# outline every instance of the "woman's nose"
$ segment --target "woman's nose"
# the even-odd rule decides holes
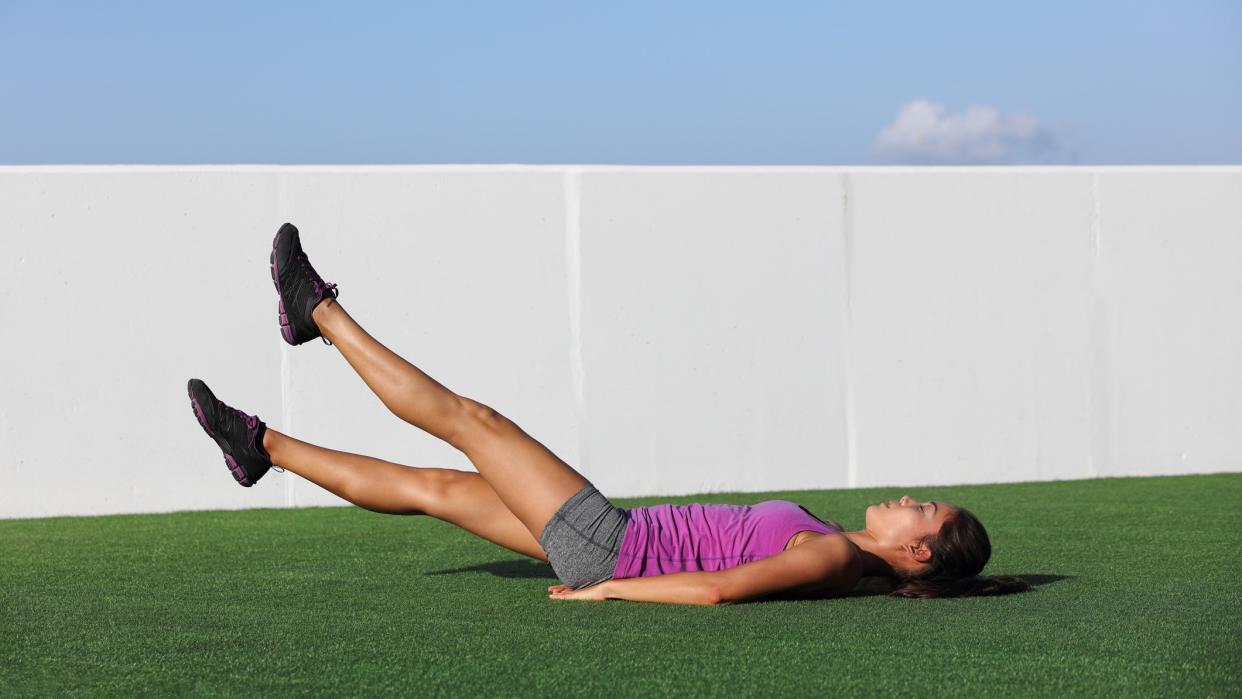
[[[912,499],[909,495],[905,495],[903,496],[902,496],[899,502],[904,505],[909,503]]]

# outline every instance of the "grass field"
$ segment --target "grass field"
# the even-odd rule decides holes
[[[995,552],[985,573],[1027,575],[1035,591],[1009,597],[917,600],[868,595],[817,601],[773,601],[713,607],[549,600],[552,569],[430,518],[381,515],[350,507],[0,521],[0,696],[84,694],[221,694],[594,695],[837,696],[843,694],[1239,696],[1242,655],[1242,592],[1238,563],[1242,532],[1242,474],[1213,475],[950,487],[791,492],[615,500],[621,506],[667,502],[753,502],[774,497],[792,499],[853,529],[861,526],[865,505],[906,493],[965,505],[988,526]]]

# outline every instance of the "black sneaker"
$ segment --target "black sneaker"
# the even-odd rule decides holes
[[[301,246],[298,229],[292,223],[284,223],[276,234],[270,259],[271,275],[280,299],[278,308],[282,336],[290,345],[299,345],[322,335],[312,319],[312,311],[325,297],[337,298],[336,284],[326,284],[312,266]],[[326,344],[331,344],[327,339],[323,338]]]
[[[266,429],[265,424],[255,416],[248,415],[219,401],[202,380],[192,378],[188,383],[188,391],[194,413],[199,423],[223,451],[225,460],[234,478],[243,486],[250,487],[260,479],[272,466],[269,456],[262,446],[262,439]]]

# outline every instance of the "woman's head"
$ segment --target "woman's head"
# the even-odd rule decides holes
[[[871,506],[866,511],[866,527],[881,548],[890,552],[886,559],[893,570],[897,582],[890,594],[905,597],[932,597],[1001,594],[1022,591],[1029,587],[1025,581],[1011,576],[984,578],[978,576],[990,558],[991,548],[989,537],[981,522],[970,512],[941,501],[919,501],[904,495],[899,499]]]
[[[952,514],[952,507],[941,501],[918,501],[907,495],[898,499],[872,505],[866,510],[866,529],[884,552],[883,557],[893,567],[913,574],[925,567],[933,556],[928,541],[938,533]]]

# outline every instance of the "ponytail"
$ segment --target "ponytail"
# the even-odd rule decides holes
[[[990,540],[981,522],[969,511],[958,507],[953,516],[945,520],[939,533],[926,541],[932,555],[927,568],[915,575],[899,574],[889,595],[912,598],[957,597],[1009,594],[1029,590],[1029,584],[1018,576],[978,576],[991,555]]]
[[[898,582],[889,594],[893,596],[913,598],[956,597],[1011,594],[1028,590],[1030,585],[1020,577],[1010,576],[973,576],[962,578],[913,578]]]

